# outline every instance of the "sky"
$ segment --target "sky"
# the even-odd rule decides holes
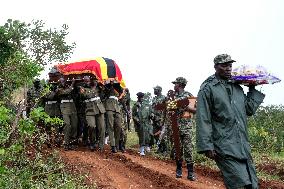
[[[172,81],[177,77],[182,76],[188,80],[188,84],[185,89],[196,96],[201,84],[206,78],[214,73],[213,60],[216,55],[225,53],[230,55],[235,60],[234,67],[246,64],[252,66],[261,65],[280,79],[284,79],[284,0],[278,0],[166,0],[83,0],[79,1],[55,0],[44,1],[40,0],[11,0],[1,2],[0,22],[2,26],[9,18],[27,22],[34,20],[43,20],[48,28],[60,28],[64,23],[69,26],[68,42],[76,42],[76,48],[69,61],[74,61],[82,59],[101,57],[107,57],[116,61],[120,68],[126,84],[130,91],[132,99],[136,100],[136,92],[153,92],[153,86],[160,85],[163,89],[164,94],[173,87]],[[256,88],[266,94],[263,105],[280,104],[284,105],[284,81],[271,85],[263,85]],[[47,76],[48,68],[44,71],[42,77]]]

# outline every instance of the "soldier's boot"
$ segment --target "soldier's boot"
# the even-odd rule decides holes
[[[181,178],[182,176],[182,160],[177,160],[176,163],[177,168],[176,169],[176,178]]]
[[[117,153],[117,151],[116,146],[111,146],[111,152],[113,153]]]
[[[188,174],[187,178],[188,180],[195,181],[196,179],[196,175],[195,177],[194,170],[193,163],[187,163]]]
[[[123,141],[121,139],[119,142],[119,150],[124,153],[125,152],[125,148],[123,144]]]

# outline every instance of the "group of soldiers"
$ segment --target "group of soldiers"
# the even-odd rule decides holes
[[[174,90],[168,92],[167,96],[162,95],[162,89],[159,85],[153,88],[155,96],[150,103],[143,92],[137,92],[137,101],[132,108],[132,117],[135,129],[139,138],[139,152],[142,157],[157,143],[159,152],[165,152],[172,151],[176,162],[176,178],[182,178],[182,164],[184,159],[188,172],[187,179],[192,181],[197,180],[193,170],[192,143],[192,114],[196,114],[196,142],[197,152],[215,161],[222,173],[226,188],[251,189],[259,188],[255,167],[253,162],[249,143],[247,117],[253,115],[263,101],[265,95],[256,89],[254,84],[248,85],[248,93],[244,94],[243,88],[235,81],[231,79],[232,65],[235,61],[227,54],[219,54],[214,59],[215,74],[209,77],[201,84],[197,99],[197,106],[190,106],[189,99],[193,98],[191,93],[185,90],[188,81],[182,77],[178,77],[174,82]],[[62,78],[56,83],[52,84],[51,90],[41,98],[44,103],[46,112],[52,117],[62,117],[65,123],[64,130],[64,149],[69,150],[74,149],[74,145],[78,144],[78,138],[82,136],[84,144],[89,144],[91,150],[103,149],[106,133],[109,137],[111,150],[114,154],[118,150],[125,151],[126,135],[130,119],[130,97],[128,89],[118,90],[113,80],[103,85],[98,85],[97,81],[85,76],[82,82],[77,83],[75,79],[69,83]],[[33,99],[39,98],[41,88],[39,80],[36,80],[32,89],[28,93],[28,111],[35,103]]]
[[[184,89],[187,84],[187,80],[183,77],[178,77],[175,81],[171,82],[174,84],[174,89],[172,92],[172,98],[171,100],[169,94],[166,96],[162,95],[162,87],[158,86],[154,87],[154,98],[152,99],[152,103],[148,103],[144,98],[145,94],[141,92],[137,92],[137,100],[132,109],[132,116],[135,129],[138,134],[140,147],[139,152],[141,156],[145,156],[145,151],[148,153],[153,145],[157,144],[158,148],[157,152],[165,154],[169,152],[176,161],[177,164],[176,177],[181,179],[182,173],[182,168],[183,156],[187,165],[188,173],[187,179],[194,181],[195,179],[195,175],[193,169],[192,146],[192,126],[191,113],[195,113],[195,107],[187,106],[173,107],[174,111],[167,111],[169,107],[162,109],[157,108],[163,104],[169,104],[168,101],[178,101],[182,99],[187,99],[194,96],[192,94],[184,90]],[[173,121],[171,113],[175,112],[176,116],[175,116],[177,123],[178,131],[176,134],[173,129]],[[180,146],[175,145],[175,139],[179,140]]]
[[[103,85],[99,84],[96,80],[88,76],[85,76],[81,79],[74,79],[70,81],[67,80],[62,77],[56,82],[50,82],[50,89],[42,95],[43,88],[40,83],[40,80],[36,79],[32,88],[28,90],[27,99],[27,115],[29,115],[31,109],[38,106],[43,106],[46,113],[51,117],[58,117],[64,119],[64,126],[56,128],[55,141],[57,145],[61,144],[60,136],[64,135],[63,144],[65,150],[74,150],[78,145],[81,140],[84,146],[89,146],[91,151],[104,149],[105,137],[109,138],[109,142],[111,147],[111,151],[115,153],[119,150],[123,152],[125,151],[125,147],[127,135],[127,129],[130,129],[130,94],[128,88],[122,89],[115,80],[109,80]]]
[[[56,82],[50,82],[49,89],[45,94],[42,93],[43,89],[38,79],[34,81],[34,86],[28,91],[27,106],[27,114],[29,115],[31,109],[41,104],[44,108],[45,112],[51,117],[58,117],[64,119],[64,127],[56,127],[55,142],[57,145],[61,145],[61,136],[64,136],[63,145],[65,150],[74,150],[81,141],[84,146],[88,146],[91,151],[104,149],[105,139],[108,138],[112,153],[119,151],[125,152],[125,146],[127,138],[127,130],[130,131],[130,118],[132,118],[134,127],[139,139],[139,152],[142,157],[153,148],[157,149],[156,153],[159,153],[165,156],[169,155],[177,160],[178,169],[177,177],[181,177],[182,158],[175,155],[177,150],[173,148],[173,134],[171,126],[171,121],[165,110],[158,109],[155,107],[169,100],[168,97],[163,95],[161,86],[154,86],[154,98],[150,101],[142,91],[137,93],[137,100],[130,110],[130,94],[127,88],[123,89],[118,87],[119,83],[117,83],[113,80],[108,81],[103,85],[99,84],[96,80],[85,75],[81,80],[75,79],[68,81],[62,77]],[[195,180],[193,169],[191,131],[192,127],[191,118],[184,115],[185,112],[193,112],[196,110],[189,110],[188,107],[178,109],[178,122],[180,130],[178,134],[182,145],[179,150],[183,153],[190,172],[188,179]],[[192,94],[184,90],[187,83],[187,79],[179,77],[173,82],[175,99],[180,99],[192,96]],[[50,134],[50,128],[46,127],[48,131]]]

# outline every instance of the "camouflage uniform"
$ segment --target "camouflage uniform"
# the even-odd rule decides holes
[[[73,144],[77,142],[77,129],[78,121],[76,107],[73,98],[73,86],[62,86],[60,85],[57,90],[57,93],[60,99],[60,108],[63,118],[65,124],[64,131],[64,141],[65,149],[67,150],[72,149],[74,148]]]
[[[90,147],[92,151],[93,150],[96,142],[101,150],[102,150],[104,146],[105,132],[105,123],[104,118],[105,108],[100,98],[98,88],[94,87],[84,86],[85,87],[81,87],[81,93],[86,100],[84,101],[86,104],[86,113],[85,111],[87,123],[89,128],[88,129],[90,143]],[[97,135],[96,131],[98,131]]]
[[[160,138],[162,130],[164,133],[165,117],[164,111],[159,110],[155,110],[154,106],[158,104],[164,102],[166,98],[164,95],[160,94],[155,96],[154,96],[152,100],[152,112],[151,117],[153,124],[153,131],[155,143],[159,142],[158,148],[158,152],[162,152],[166,151],[166,144],[164,139]],[[162,88],[159,86],[154,87],[154,89],[160,92],[162,91]]]
[[[120,134],[119,149],[120,150],[123,152],[125,151],[125,147],[127,139],[127,131],[128,127],[127,126],[128,110],[126,104],[126,96],[122,96],[121,100],[120,98],[119,100],[119,104],[121,111],[121,130]]]
[[[192,139],[192,122],[190,117],[186,117],[184,113],[189,113],[188,112],[187,108],[178,108],[177,111],[178,118],[179,136],[181,146],[180,153],[181,151],[181,156],[183,156],[187,164],[188,174],[187,178],[190,180],[194,181],[195,180],[195,176],[193,172],[193,161],[192,152],[193,148]],[[175,92],[175,100],[177,100],[187,98],[193,96],[192,94],[184,90],[184,88],[187,84],[187,80],[186,79],[182,77],[177,77],[176,80],[172,82],[173,84],[182,86],[184,87],[177,92]],[[177,160],[177,164],[176,177],[179,178],[182,176],[182,158],[181,160]]]

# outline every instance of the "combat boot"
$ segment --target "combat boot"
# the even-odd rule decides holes
[[[194,172],[193,165],[193,163],[187,163],[188,174],[187,179],[193,181],[197,180],[196,179]]]
[[[111,146],[111,152],[113,153],[117,153],[117,150],[115,146]]]
[[[176,163],[177,168],[176,169],[176,178],[181,178],[182,176],[182,160],[177,160]]]

